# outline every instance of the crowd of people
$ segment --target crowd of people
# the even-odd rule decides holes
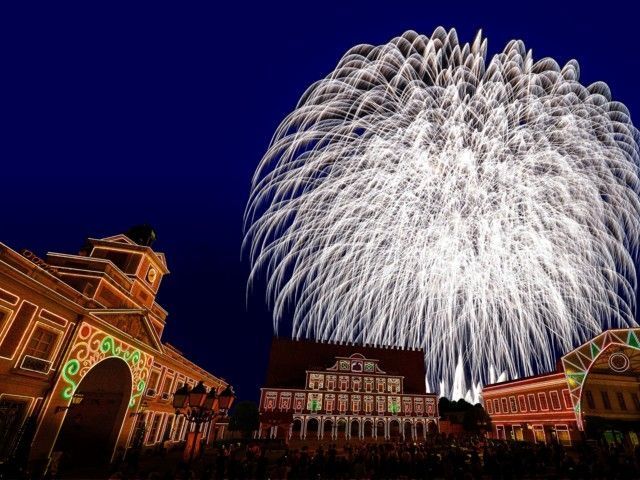
[[[421,479],[437,478],[452,479],[567,478],[572,479],[592,478],[623,479],[640,478],[640,448],[631,449],[603,444],[586,444],[569,449],[557,444],[548,445],[499,440],[488,440],[482,437],[459,437],[435,436],[425,443],[394,443],[362,444],[352,442],[341,447],[334,445],[292,449],[261,443],[219,445],[211,449],[198,461],[197,468],[184,467],[174,472],[153,471],[134,478],[162,479],[167,478],[203,479],[207,480],[224,479]],[[112,479],[127,478],[118,472]]]

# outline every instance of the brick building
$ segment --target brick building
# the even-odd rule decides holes
[[[272,343],[266,384],[261,390],[259,437],[264,438],[278,438],[288,441],[378,441],[419,440],[438,430],[437,396],[425,392],[424,354],[422,350],[410,350],[341,344],[322,343],[274,338]]]
[[[101,239],[88,239],[79,255],[49,253],[44,260],[28,251],[19,253],[0,243],[0,463],[8,460],[20,445],[29,444],[31,463],[45,469],[53,452],[61,452],[75,463],[102,464],[124,454],[134,440],[150,447],[162,442],[182,442],[188,433],[184,418],[176,416],[171,404],[172,394],[183,382],[192,386],[202,380],[208,388],[223,390],[228,383],[192,363],[176,349],[162,341],[167,313],[155,300],[162,278],[169,272],[164,255],[153,250],[150,245],[155,236],[149,228],[137,228],[127,234]],[[209,438],[217,433],[211,428]]]
[[[640,431],[640,329],[615,329],[604,332],[562,357],[556,372],[485,386],[482,393],[484,407],[491,417],[494,437],[544,443],[554,441],[568,445],[590,438],[637,445]]]

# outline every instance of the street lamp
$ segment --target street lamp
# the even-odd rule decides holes
[[[214,387],[208,391],[201,380],[192,390],[186,384],[175,391],[173,397],[173,406],[176,410],[176,415],[183,415],[189,424],[193,423],[195,427],[192,431],[190,430],[187,437],[183,459],[190,464],[199,451],[203,432],[202,425],[209,423],[220,414],[225,415],[232,404],[235,398],[232,388],[229,385],[223,392],[217,395]]]

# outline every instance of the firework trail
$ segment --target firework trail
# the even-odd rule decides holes
[[[455,30],[437,29],[430,38],[410,31],[382,46],[360,45],[348,51],[330,75],[311,86],[277,130],[255,174],[246,213],[246,247],[252,262],[251,282],[261,273],[267,277],[267,296],[274,315],[275,330],[286,311],[292,314],[292,336],[329,340],[425,347],[428,383],[449,395],[462,396],[461,374],[472,388],[496,378],[501,371],[514,378],[554,367],[555,351],[568,349],[606,327],[634,325],[636,276],[634,264],[640,229],[638,136],[625,106],[612,100],[607,84],[580,85],[578,62],[570,61],[562,68],[550,57],[535,62],[521,41],[512,41],[487,63],[486,42],[479,33],[472,44],[459,44]]]

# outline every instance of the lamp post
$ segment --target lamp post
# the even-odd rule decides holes
[[[176,410],[176,415],[182,415],[186,418],[188,425],[195,424],[193,431],[189,427],[183,458],[187,463],[191,463],[199,451],[204,428],[203,426],[210,422],[219,415],[225,415],[231,406],[235,398],[232,388],[229,386],[222,392],[218,395],[215,389],[211,388],[208,393],[202,380],[191,390],[186,384],[177,389],[173,396],[173,406]]]

